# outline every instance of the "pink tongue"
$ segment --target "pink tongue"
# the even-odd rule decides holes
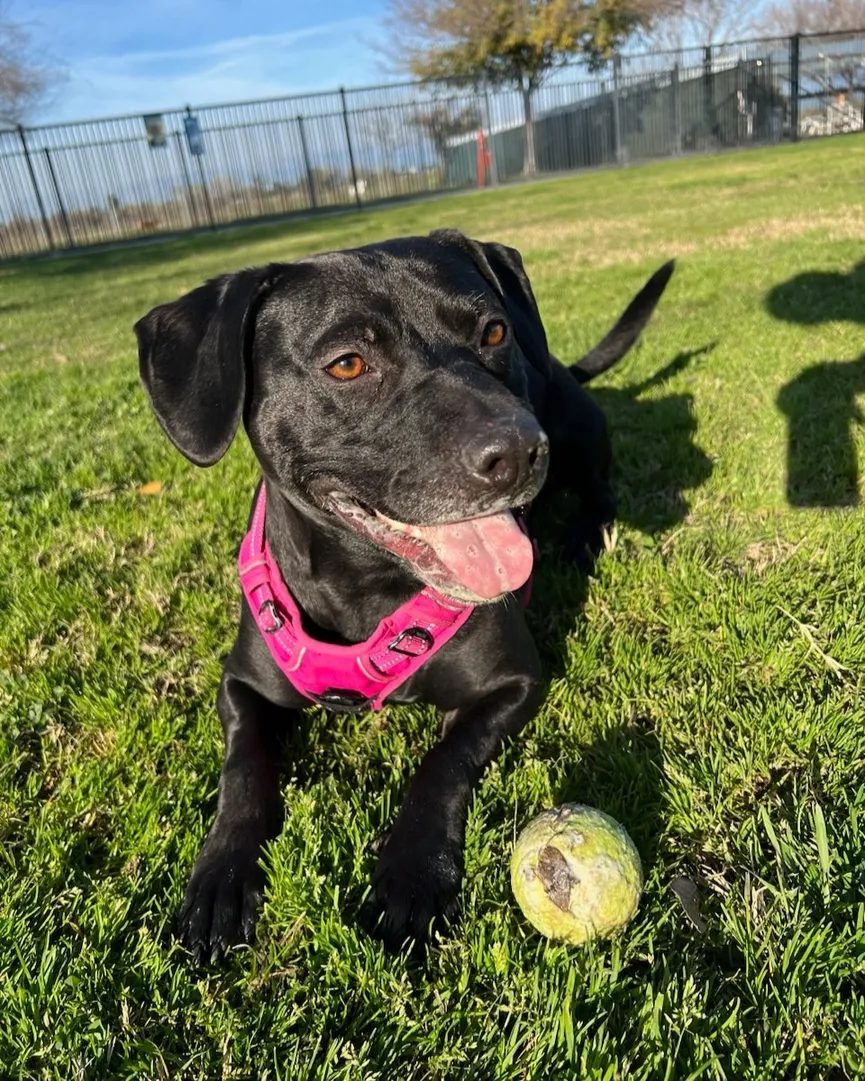
[[[416,534],[433,549],[441,562],[461,585],[483,599],[493,599],[501,594],[519,589],[530,577],[533,565],[533,549],[529,539],[522,531],[511,513],[505,513],[448,524],[416,527]]]

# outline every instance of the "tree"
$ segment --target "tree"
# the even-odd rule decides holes
[[[782,36],[790,36],[798,33],[807,34],[831,33],[865,29],[865,0],[775,0],[765,11],[760,24],[765,32]]]
[[[22,122],[32,108],[43,99],[51,83],[56,80],[58,73],[47,65],[36,54],[27,27],[10,19],[6,14],[7,6],[0,0],[0,125],[13,126]]]
[[[355,120],[361,139],[362,145],[366,151],[367,165],[373,173],[380,172],[385,176],[393,175],[395,159],[400,148],[405,142],[405,129],[401,111],[392,107],[375,107],[356,114]]]
[[[554,67],[579,53],[596,65],[610,57],[615,49],[640,27],[648,26],[656,13],[668,0],[391,0],[387,22],[392,42],[388,51],[398,67],[420,77],[446,79],[458,84],[512,86],[521,91],[526,134],[525,172],[536,172],[536,163],[532,95]]]
[[[424,131],[432,143],[439,158],[444,161],[447,147],[451,139],[475,131],[481,127],[482,121],[479,109],[473,105],[460,106],[442,102],[422,110],[418,109],[411,121],[414,125]]]
[[[690,45],[709,45],[727,41],[741,40],[759,32],[761,25],[755,14],[757,6],[753,0],[673,0],[666,10],[661,12],[642,36],[650,45],[656,48],[679,51]]]

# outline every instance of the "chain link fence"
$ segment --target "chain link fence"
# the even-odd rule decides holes
[[[458,87],[445,82],[411,83],[28,128],[0,132],[0,259],[341,207],[362,206],[393,198],[500,183],[537,173],[560,172],[863,130],[865,107],[865,36],[864,32],[751,41],[678,51],[616,56],[604,69],[590,73],[580,64],[561,65],[530,98],[535,168],[531,168],[524,95],[517,90]]]

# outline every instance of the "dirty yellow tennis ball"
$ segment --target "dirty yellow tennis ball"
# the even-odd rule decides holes
[[[511,879],[513,892],[523,913],[536,929],[549,938],[580,945],[591,939],[612,936],[626,926],[636,913],[642,891],[643,877],[639,854],[624,828],[611,817],[593,807],[570,803],[543,812],[530,822],[518,838],[511,861]]]

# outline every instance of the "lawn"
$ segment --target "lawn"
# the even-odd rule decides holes
[[[0,1077],[62,1079],[383,1079],[854,1078],[865,1072],[865,704],[862,700],[865,534],[857,460],[865,451],[858,400],[865,401],[865,137],[612,171],[380,210],[180,240],[137,249],[0,268]],[[268,853],[269,892],[256,947],[235,953],[226,969],[193,969],[170,935],[187,876],[212,814],[222,749],[214,694],[241,604],[233,567],[257,471],[244,439],[210,471],[188,465],[163,438],[138,383],[132,324],[144,312],[224,270],[448,225],[522,249],[555,353],[572,359],[596,341],[657,264],[676,255],[679,268],[640,347],[593,388],[611,418],[622,502],[616,544],[589,585],[558,562],[555,532],[546,538],[530,616],[551,680],[544,708],[487,776],[470,815],[462,927],[418,969],[385,955],[355,927],[355,914],[374,860],[370,846],[394,814],[406,779],[438,731],[432,710],[392,707],[373,717],[311,714],[290,750],[286,829]],[[548,943],[533,932],[511,900],[507,868],[515,830],[540,809],[567,799],[595,805],[622,821],[641,852],[648,882],[638,917],[620,940],[581,951]],[[702,931],[689,919],[671,885],[681,875],[700,889]]]

